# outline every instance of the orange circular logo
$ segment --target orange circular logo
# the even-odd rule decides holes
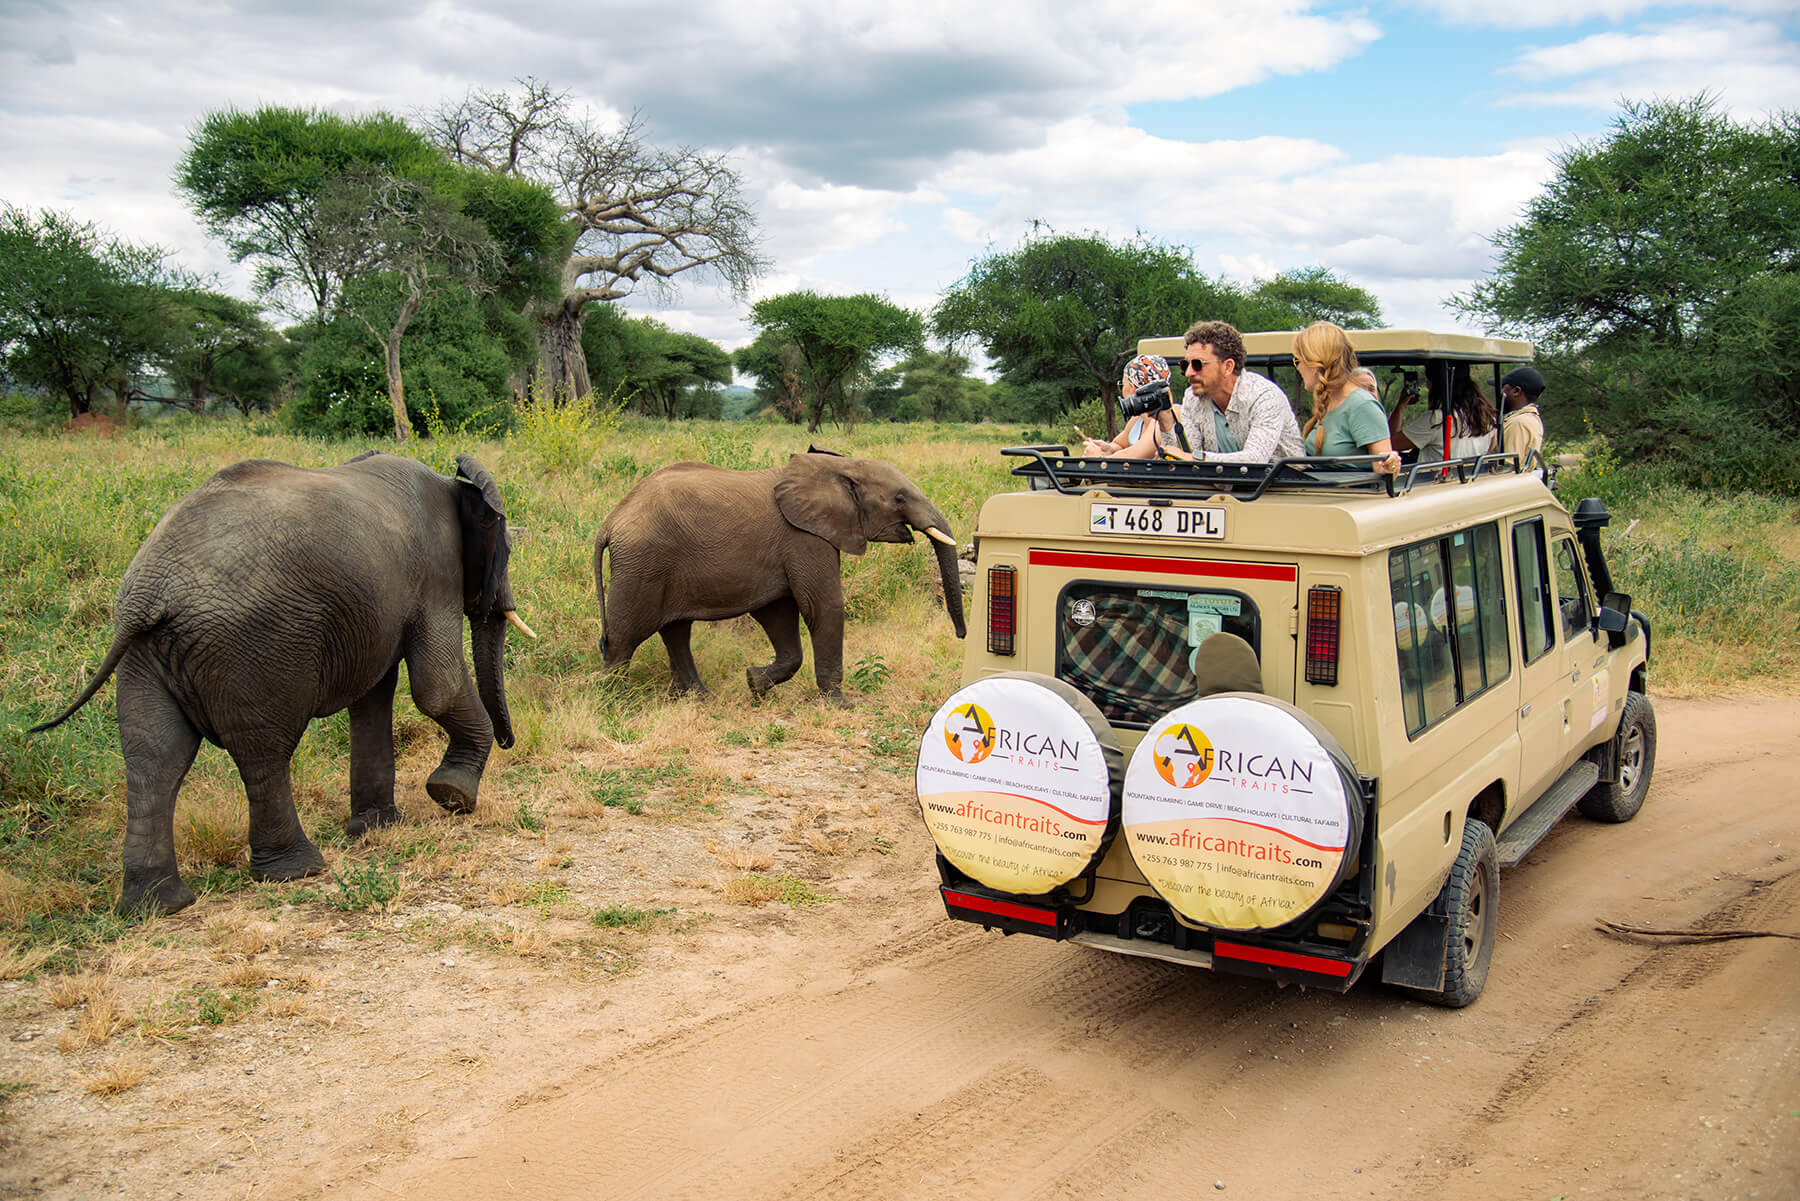
[[[994,748],[996,739],[994,722],[982,707],[973,703],[968,703],[952,711],[945,720],[944,737],[949,750],[959,760],[968,764],[976,764],[987,758]]]
[[[1214,761],[1213,747],[1204,733],[1196,727],[1184,724],[1168,727],[1156,740],[1153,749],[1153,759],[1156,770],[1165,782],[1182,789],[1195,787],[1209,777]]]

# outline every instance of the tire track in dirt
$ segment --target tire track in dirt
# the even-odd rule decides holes
[[[1500,940],[1486,996],[1467,1011],[1433,1010],[1381,988],[1374,970],[1348,996],[1287,988],[1023,937],[1006,939],[939,918],[928,857],[920,856],[916,894],[888,905],[887,938],[871,948],[846,909],[792,953],[809,955],[810,981],[647,1036],[601,1062],[581,1063],[576,1047],[551,1091],[332,1196],[706,1197],[715,1201],[977,1195],[1000,1201],[1070,1201],[1079,1196],[1191,1197],[1221,1180],[1238,1195],[1339,1198],[1460,1192],[1481,1196],[1723,1197],[1800,1182],[1800,1133],[1786,1113],[1800,1088],[1800,1012],[1789,1000],[1800,956],[1789,939],[1681,947],[1638,946],[1596,933],[1596,916],[1663,926],[1792,924],[1800,893],[1791,850],[1800,843],[1800,813],[1770,783],[1800,776],[1800,732],[1787,705],[1713,711],[1710,726],[1665,711],[1663,743],[1675,771],[1659,776],[1642,817],[1615,828],[1572,819],[1502,884]]]

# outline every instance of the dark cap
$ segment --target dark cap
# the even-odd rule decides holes
[[[1515,369],[1504,376],[1501,381],[1501,387],[1515,386],[1521,389],[1526,395],[1534,400],[1545,390],[1546,385],[1543,376],[1534,367],[1524,366]]]

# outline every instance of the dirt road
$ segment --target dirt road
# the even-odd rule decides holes
[[[832,904],[724,915],[621,978],[588,985],[507,959],[357,943],[340,951],[360,961],[362,1002],[346,997],[343,1027],[244,1035],[239,1055],[194,1062],[190,1078],[69,1114],[29,1108],[8,1154],[38,1156],[33,1171],[0,1168],[0,1193],[261,1198],[770,1198],[1411,1197],[1788,1198],[1800,1194],[1800,941],[1768,937],[1699,945],[1625,941],[1596,930],[1597,918],[1653,927],[1800,931],[1800,702],[1721,703],[1663,700],[1657,778],[1641,816],[1618,828],[1571,818],[1502,882],[1500,936],[1485,996],[1463,1012],[1421,1007],[1367,980],[1345,996],[1275,986],[1023,937],[1005,938],[944,920],[907,781],[885,774],[873,790],[892,854],[850,857],[831,881]]]

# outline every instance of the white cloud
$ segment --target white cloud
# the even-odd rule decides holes
[[[1503,5],[1490,0],[1411,0],[1410,6],[1460,25],[1512,29],[1582,24],[1594,20],[1622,21],[1645,13],[1677,7],[1703,7],[1707,10],[1751,14],[1792,15],[1792,0],[1708,0],[1703,4],[1671,4],[1669,0],[1511,0]]]
[[[1569,105],[1609,108],[1619,101],[1690,95],[1703,89],[1717,93],[1726,109],[1742,117],[1755,117],[1778,110],[1800,107],[1800,47],[1773,22],[1696,20],[1592,35],[1570,43],[1530,48],[1502,70],[1532,85],[1509,95],[1506,103],[1526,106]]]

